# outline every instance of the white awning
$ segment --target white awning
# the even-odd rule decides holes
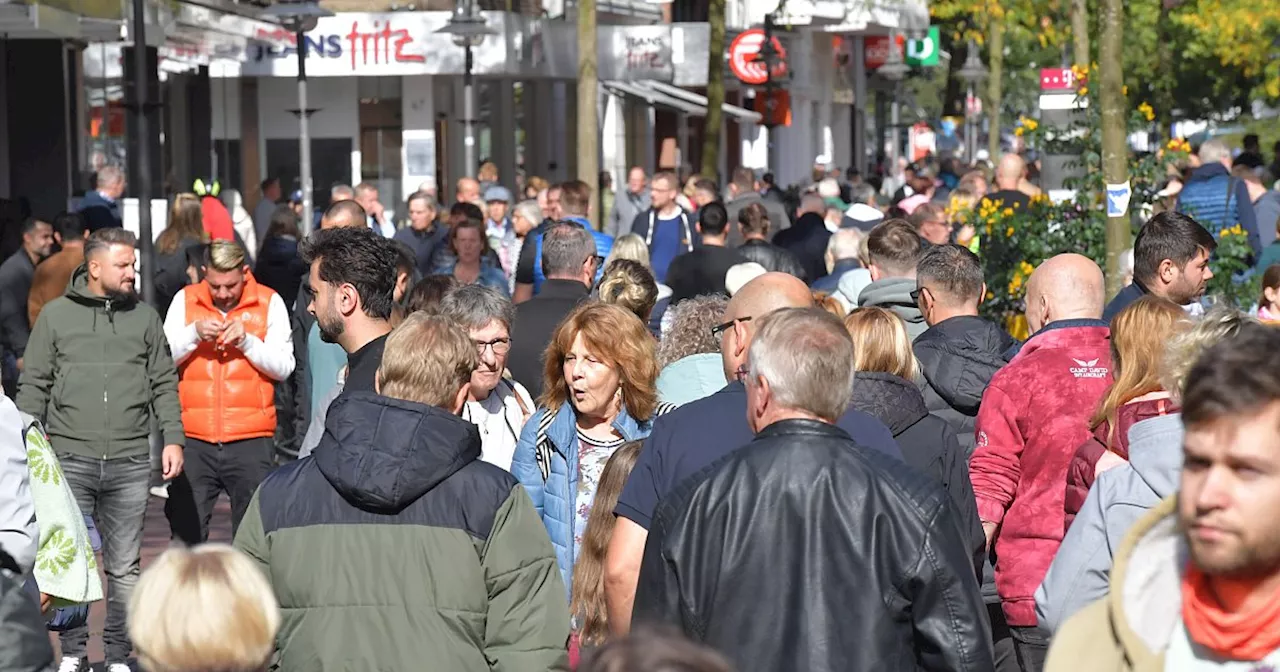
[[[661,105],[692,116],[705,117],[708,102],[706,97],[663,82],[644,80],[631,81],[609,80],[602,83],[604,87],[623,95],[629,95],[654,105]],[[723,112],[741,121],[749,123],[760,123],[762,116],[757,112],[726,103],[721,108]]]

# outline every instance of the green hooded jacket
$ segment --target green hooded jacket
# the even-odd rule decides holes
[[[24,368],[16,401],[19,408],[43,422],[55,451],[97,459],[148,456],[151,419],[157,418],[166,444],[185,445],[178,391],[178,377],[163,330],[161,318],[153,308],[137,300],[110,299],[89,292],[87,268],[83,264],[73,273],[66,295],[46,304],[33,328],[24,359]]]

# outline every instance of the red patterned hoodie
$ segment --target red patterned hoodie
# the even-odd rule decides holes
[[[1065,486],[1068,467],[1079,445],[1090,436],[1088,421],[1112,380],[1108,326],[1100,320],[1063,320],[1048,325],[1024,345],[1019,354],[994,376],[985,392],[975,426],[976,448],[970,460],[970,473],[981,521],[1000,524],[995,540],[997,588],[1008,624],[1019,627],[1037,626],[1034,597],[1063,538]]]

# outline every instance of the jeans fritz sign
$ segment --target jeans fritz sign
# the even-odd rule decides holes
[[[454,47],[448,35],[435,34],[436,30],[444,26],[450,16],[445,12],[407,12],[395,14],[343,13],[321,19],[315,29],[305,34],[302,45],[297,45],[291,34],[283,36],[294,45],[281,47],[258,42],[250,52],[249,61],[243,65],[243,74],[289,76],[296,75],[296,52],[300,47],[306,51],[308,76],[365,76],[426,74],[431,71],[430,63],[438,71],[441,59],[451,55],[461,59],[462,50]]]
[[[670,24],[650,26],[602,26],[598,27],[599,37],[598,67],[600,80],[652,80],[670,82],[674,80],[674,63],[673,34]]]

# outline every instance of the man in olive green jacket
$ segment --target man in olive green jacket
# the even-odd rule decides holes
[[[122,228],[105,228],[91,235],[84,246],[85,262],[73,274],[66,295],[47,303],[35,324],[28,344],[16,403],[20,409],[42,421],[83,514],[93,516],[101,534],[109,597],[103,639],[109,671],[116,672],[129,656],[131,645],[126,632],[126,608],[138,575],[151,466],[149,437],[153,419],[158,422],[165,444],[162,458],[164,478],[171,479],[181,473],[184,438],[177,388],[178,379],[158,313],[134,294],[135,236]],[[80,669],[86,669],[87,625],[61,633],[63,668],[71,658]]]
[[[498,670],[516,672],[564,669],[570,620],[552,546],[528,495],[508,472],[481,461],[478,427],[457,416],[467,398],[477,350],[466,332],[443,318],[416,313],[389,335],[377,377],[378,394],[356,391],[340,395],[328,410],[324,436],[312,455],[278,469],[260,485],[238,530],[234,545],[260,563],[280,604],[283,616],[272,669],[306,671]]]

